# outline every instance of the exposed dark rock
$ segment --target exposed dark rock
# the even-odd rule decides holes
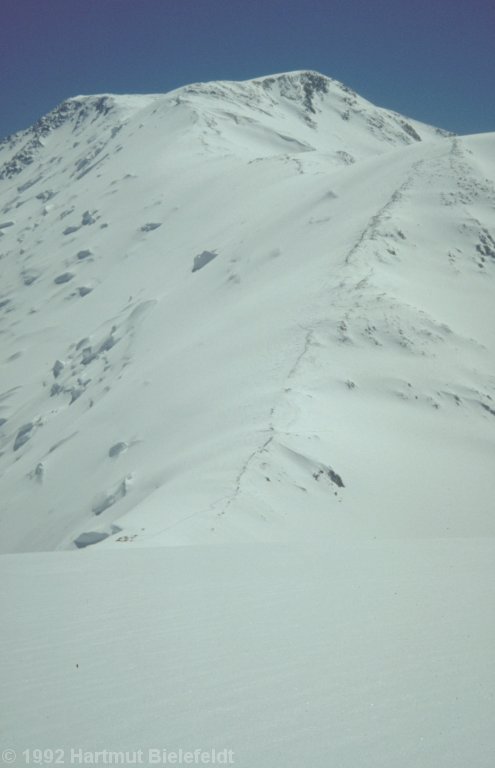
[[[344,483],[341,477],[335,472],[330,468],[328,470],[328,475],[331,481],[339,487],[341,488],[345,487]]]
[[[113,445],[112,445],[108,452],[109,457],[113,458],[116,457],[126,450],[128,446],[126,442],[119,442]]]
[[[66,272],[59,275],[54,279],[54,283],[57,284],[63,284],[68,282],[74,278],[74,274],[69,272]]]
[[[408,123],[404,121],[399,121],[401,122],[401,126],[406,133],[412,138],[416,141],[417,141],[419,142],[423,140],[421,138],[414,128]]]
[[[160,223],[155,222],[151,222],[145,224],[140,228],[142,232],[149,232],[154,230],[162,226],[162,224]]]
[[[57,359],[54,364],[52,368],[52,371],[54,378],[57,378],[63,370],[65,366],[63,362],[58,359]]]
[[[195,256],[194,258],[192,270],[193,273],[203,268],[207,264],[217,257],[218,254],[214,251],[203,251],[202,253]]]

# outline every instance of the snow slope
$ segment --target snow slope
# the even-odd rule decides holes
[[[165,95],[74,97],[30,128],[0,143],[0,532],[1,634],[0,741],[11,764],[26,765],[25,749],[60,749],[70,765],[70,749],[144,751],[143,765],[151,765],[147,750],[233,749],[235,766],[278,768],[302,765],[379,768],[489,768],[493,763],[493,522],[495,422],[494,325],[495,223],[495,134],[459,138],[374,106],[338,82],[311,72],[294,72],[242,83],[196,84]]]
[[[484,535],[492,532],[494,397],[493,355],[494,191],[493,135],[457,138],[373,106],[334,81],[312,73],[293,73],[245,83],[218,83],[186,87],[165,96],[80,97],[68,101],[28,131],[5,140],[2,147],[0,237],[2,279],[0,305],[2,363],[1,410],[1,550],[25,551],[72,547],[82,533],[111,534],[105,547],[125,537],[147,544],[235,540],[286,540],[341,535]]]

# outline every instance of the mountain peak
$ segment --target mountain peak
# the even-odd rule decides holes
[[[235,92],[244,94],[252,97],[260,88],[278,98],[283,98],[300,102],[307,111],[315,113],[314,102],[316,94],[322,96],[328,93],[331,86],[347,94],[356,95],[353,91],[337,81],[316,71],[308,70],[296,70],[254,78],[243,81],[225,81],[221,80],[194,84],[178,89],[175,93],[184,92],[188,94],[202,92],[211,96],[226,97]]]
[[[309,70],[296,71],[283,73],[272,76],[268,76],[252,82],[261,84],[264,88],[272,88],[274,85],[279,87],[280,93],[287,98],[291,98],[291,91],[294,97],[300,97],[305,108],[310,112],[315,114],[314,99],[317,94],[322,95],[328,93],[330,85],[333,81],[329,78],[317,72]]]
[[[0,195],[2,387],[0,398],[1,551],[94,545],[119,547],[133,539],[177,543],[247,537],[251,539],[416,533],[466,530],[466,508],[489,509],[487,478],[493,474],[488,455],[466,446],[488,444],[493,429],[492,328],[495,239],[491,214],[495,193],[489,177],[494,148],[487,141],[449,139],[435,129],[373,105],[333,79],[304,69],[243,82],[198,83],[161,96],[74,96],[0,148]],[[411,448],[404,446],[404,434],[411,434]]]

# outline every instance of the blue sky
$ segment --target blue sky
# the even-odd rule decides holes
[[[375,103],[462,134],[495,130],[495,0],[1,0],[0,49],[0,137],[27,126],[69,96],[92,93],[164,92],[188,83],[216,79],[242,79],[296,69],[313,69],[339,79]]]

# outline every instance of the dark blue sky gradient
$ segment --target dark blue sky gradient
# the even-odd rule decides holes
[[[0,137],[28,126],[67,97],[91,93],[164,92],[188,83],[216,79],[244,79],[296,69],[314,69],[342,81],[376,104],[463,134],[495,130],[495,0],[0,0]]]

